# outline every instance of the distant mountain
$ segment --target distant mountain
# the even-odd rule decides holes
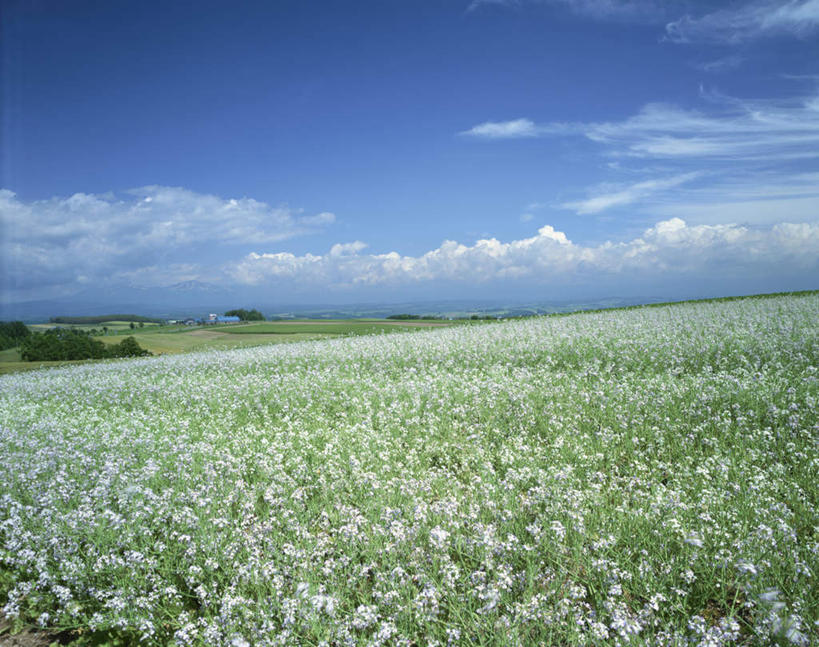
[[[236,296],[232,291],[213,284],[197,281],[187,281],[170,286],[155,288],[147,288],[136,286],[111,286],[89,289],[74,295],[42,300],[0,305],[0,320],[20,319],[26,321],[44,320],[56,316],[87,316],[105,314],[111,312],[126,312],[154,317],[177,317],[185,315],[200,315],[210,312],[219,312],[247,304],[236,302]]]

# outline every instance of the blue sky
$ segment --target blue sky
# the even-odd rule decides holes
[[[720,2],[637,0],[527,0],[327,2],[96,2],[4,1],[2,16],[2,156],[0,201],[3,303],[122,287],[150,288],[194,280],[230,288],[251,302],[332,302],[460,297],[543,299],[580,295],[648,294],[669,297],[816,288],[819,274],[819,0]]]

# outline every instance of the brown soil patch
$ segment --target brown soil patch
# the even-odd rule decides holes
[[[47,647],[54,642],[55,636],[44,631],[27,628],[17,634],[11,635],[9,633],[11,626],[7,619],[0,612],[0,647]]]

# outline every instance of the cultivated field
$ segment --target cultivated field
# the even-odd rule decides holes
[[[130,329],[130,321],[109,321],[92,325],[50,324],[34,324],[29,327],[40,333],[55,326],[85,330],[101,330],[103,325],[108,328],[108,334],[94,339],[110,345],[119,344],[125,336],[132,336],[141,347],[156,355],[208,350],[222,350],[348,336],[381,334],[412,331],[422,327],[444,327],[454,325],[471,325],[469,321],[400,321],[369,319],[357,319],[349,320],[338,319],[334,320],[296,320],[276,322],[251,322],[239,325],[223,325],[190,327],[182,325],[160,326],[154,323],[145,323],[143,328]],[[31,370],[43,367],[63,366],[81,363],[86,363],[91,360],[27,362],[21,359],[19,349],[0,350],[0,374]]]
[[[0,609],[17,625],[40,625],[80,644],[279,645],[805,645],[819,642],[819,416],[819,294],[603,312],[470,326],[108,362],[0,376]]]

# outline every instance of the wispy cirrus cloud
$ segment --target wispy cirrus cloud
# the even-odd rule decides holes
[[[689,221],[720,223],[739,222],[759,224],[774,222],[785,217],[793,222],[810,222],[819,220],[819,171],[802,173],[785,174],[769,170],[735,174],[723,176],[718,183],[689,189],[680,199],[673,202],[658,203],[651,206],[651,214],[662,217],[683,217]]]
[[[671,42],[686,43],[705,41],[715,42],[738,43],[760,37],[783,34],[799,37],[809,36],[819,29],[819,0],[762,0],[745,4],[740,4],[708,13],[698,17],[686,15],[666,25],[666,36]]]
[[[583,130],[589,139],[614,146],[617,153],[639,157],[722,159],[726,160],[791,159],[819,157],[819,97],[813,96],[788,99],[769,99],[747,100],[711,94],[706,96],[713,108],[711,112],[685,110],[672,105],[657,103],[647,105],[637,114],[623,121],[590,124]]]
[[[649,103],[633,116],[621,121],[578,123],[555,122],[539,123],[527,118],[496,122],[484,122],[460,134],[483,139],[528,138],[580,134],[593,141],[608,145],[610,154],[655,158],[787,159],[819,157],[819,95],[777,99],[741,99],[713,93],[702,93],[708,110],[691,110],[664,103]]]
[[[664,103],[649,103],[633,116],[621,121],[580,123],[553,122],[540,124],[528,119],[518,119],[511,122],[486,122],[464,132],[469,135],[489,139],[520,136],[539,137],[581,134],[591,140],[607,146],[609,154],[651,158],[690,158],[738,160],[819,158],[819,95],[774,99],[742,99],[703,91],[702,96],[710,110],[691,110]]]
[[[702,108],[694,110],[663,103],[648,103],[632,116],[617,121],[578,123],[539,123],[527,119],[527,131],[534,137],[583,137],[598,144],[600,153],[616,161],[610,168],[614,174],[643,174],[639,181],[616,181],[590,188],[587,197],[561,201],[560,206],[584,214],[595,214],[631,204],[646,213],[681,216],[696,222],[708,217],[724,222],[727,213],[735,216],[735,222],[773,222],[790,219],[805,221],[814,199],[819,195],[819,184],[807,185],[800,179],[819,169],[819,96],[814,95],[766,99],[744,99],[701,90]],[[743,216],[738,208],[719,209],[728,203],[738,205],[743,202],[759,202]],[[476,132],[472,136],[493,139],[501,138],[502,129],[498,129],[494,137],[485,137]],[[756,186],[766,186],[766,195],[754,194]],[[658,170],[641,169],[647,162]]]
[[[645,199],[656,193],[679,186],[700,176],[700,172],[692,172],[665,178],[650,179],[624,186],[614,187],[607,185],[599,188],[594,196],[581,200],[563,203],[561,207],[575,211],[578,215],[596,214],[611,208],[631,204]]]

